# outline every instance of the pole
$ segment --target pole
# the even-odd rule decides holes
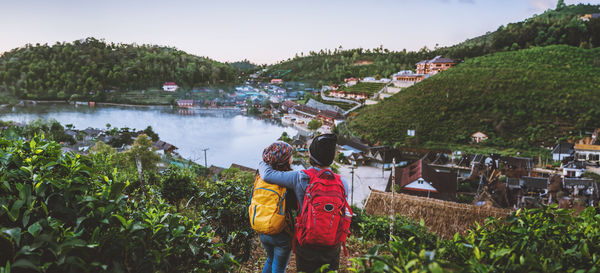
[[[206,151],[210,149],[208,148],[204,148],[206,149],[201,149],[204,151],[205,163],[205,168],[209,168],[207,166],[207,156]]]
[[[382,177],[384,177],[385,164],[386,158],[386,152],[385,145],[383,148],[384,152],[382,160]]]
[[[354,185],[354,175],[356,167],[355,166],[351,166],[353,167],[350,167],[352,176],[351,189],[351,200],[350,204],[353,205],[353,201]]]
[[[390,228],[389,239],[392,240],[393,230],[394,221],[395,215],[394,205],[395,205],[394,201],[395,189],[395,164],[395,159],[392,160],[393,166],[392,164],[391,182],[391,186],[390,186],[392,193],[391,205]]]

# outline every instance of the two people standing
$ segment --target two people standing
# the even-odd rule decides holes
[[[286,221],[287,225],[292,225],[293,234],[284,231],[273,234],[259,234],[261,243],[267,252],[267,260],[262,272],[284,272],[291,253],[291,249],[295,249],[297,271],[310,273],[316,271],[323,265],[328,264],[330,270],[338,270],[340,251],[349,233],[350,220],[352,213],[347,201],[348,191],[347,183],[338,175],[331,171],[330,166],[334,161],[337,138],[336,134],[324,134],[314,138],[309,147],[309,160],[312,168],[301,171],[291,171],[290,165],[292,148],[288,144],[281,142],[274,143],[265,149],[263,153],[263,162],[260,163],[257,178],[269,184],[285,187],[286,191],[285,196],[293,195],[297,198],[298,212],[295,225],[290,221]],[[249,210],[251,222],[256,219],[252,214],[253,210],[260,206],[253,207],[251,202]],[[256,194],[259,190],[255,181],[252,200],[256,199]],[[280,166],[286,162],[289,170],[285,170]]]

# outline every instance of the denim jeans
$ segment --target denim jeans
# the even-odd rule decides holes
[[[267,254],[267,258],[262,273],[284,273],[286,269],[290,256],[292,248],[291,247],[291,239],[290,235],[285,232],[281,232],[281,233],[273,235],[259,234],[259,236],[261,243],[265,249]]]

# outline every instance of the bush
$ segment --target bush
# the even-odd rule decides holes
[[[418,233],[395,236],[392,241],[379,245],[371,250],[368,255],[353,260],[355,272],[442,272],[446,271],[453,272],[596,272],[600,269],[599,260],[600,247],[598,243],[600,239],[600,215],[596,208],[590,207],[577,216],[571,211],[550,206],[539,209],[519,210],[504,219],[488,219],[484,225],[478,225],[463,236],[456,234],[452,240],[439,240],[434,244],[420,238],[427,233]]]
[[[195,182],[195,176],[190,169],[178,167],[175,165],[171,165],[164,171],[161,180],[161,192],[163,197],[168,201],[173,204],[175,204],[179,201],[183,199],[188,199],[188,200],[198,193],[198,187]]]
[[[213,243],[214,232],[209,227],[174,212],[172,207],[159,201],[151,202],[139,196],[125,196],[121,192],[129,185],[128,181],[119,180],[116,168],[111,175],[100,175],[90,158],[72,154],[62,154],[60,145],[37,137],[28,142],[22,140],[12,141],[0,138],[0,239],[0,264],[2,272],[165,272],[228,271],[235,262],[223,251],[221,245]]]

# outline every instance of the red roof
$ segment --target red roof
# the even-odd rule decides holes
[[[283,105],[288,108],[294,107],[296,104],[296,103],[290,100],[287,100],[283,102]]]
[[[173,82],[166,82],[165,81],[164,86],[177,86],[177,84]]]
[[[451,173],[437,172],[422,159],[421,159],[403,168],[397,168],[395,176],[395,184],[398,184],[402,188],[406,190],[417,190],[412,188],[406,188],[404,187],[421,178],[428,182],[440,193],[448,194],[452,195],[456,193],[457,181],[456,173],[450,172]]]

